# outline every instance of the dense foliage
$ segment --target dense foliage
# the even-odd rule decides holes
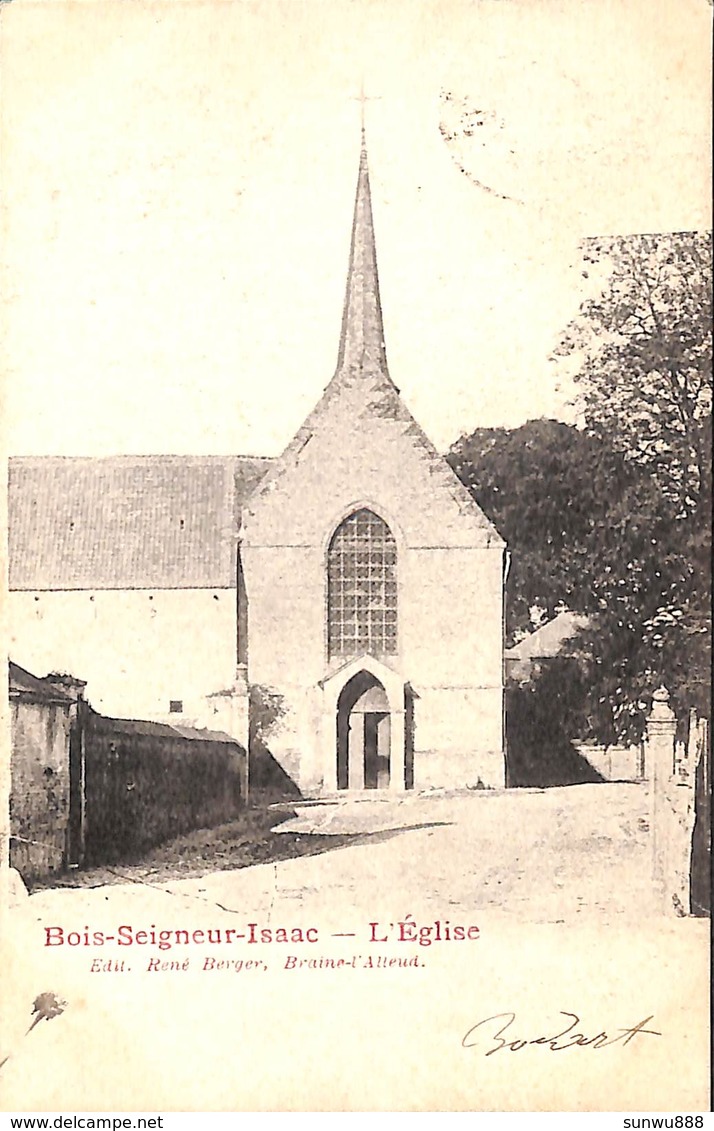
[[[667,237],[638,237],[588,245],[587,259],[602,272],[603,293],[583,306],[578,320],[565,332],[558,353],[577,362],[584,429],[548,420],[533,421],[513,431],[481,429],[459,440],[448,456],[453,467],[509,543],[513,561],[508,589],[508,632],[511,640],[530,627],[534,607],[550,617],[562,606],[589,615],[590,625],[579,640],[584,683],[582,710],[590,734],[602,741],[638,738],[644,723],[643,709],[656,686],[665,683],[681,716],[693,705],[708,715],[711,644],[710,594],[711,538],[711,251],[708,237],[686,234]]]
[[[555,356],[575,360],[581,405],[588,431],[605,436],[628,457],[651,472],[660,490],[684,513],[694,512],[711,481],[712,337],[712,234],[687,232],[662,235],[641,235],[586,242],[584,276],[593,273],[603,281],[599,295],[583,304],[578,318],[565,330]]]
[[[507,633],[510,642],[535,627],[534,614],[551,620],[560,606],[581,610],[594,570],[594,556],[612,542],[611,511],[613,494],[623,495],[634,476],[622,457],[610,446],[565,423],[544,419],[532,421],[516,429],[480,429],[456,442],[447,459],[504,538],[512,555],[508,584]]]

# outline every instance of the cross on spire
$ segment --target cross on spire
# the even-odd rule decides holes
[[[364,83],[364,79],[362,79],[360,87],[360,94],[351,96],[352,100],[359,101],[361,105],[360,107],[361,123],[362,144],[364,149],[365,137],[365,106],[367,102],[381,100],[381,96],[373,95],[372,96],[365,94]]]

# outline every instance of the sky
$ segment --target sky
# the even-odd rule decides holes
[[[335,368],[358,162],[362,84],[389,370],[413,413],[441,450],[477,426],[513,426],[542,415],[576,421],[571,377],[548,358],[585,295],[578,244],[590,235],[710,228],[710,6],[703,0],[438,0],[259,0],[248,2],[15,0],[3,6],[0,30],[3,260],[4,443],[11,454],[279,453],[318,399]]]

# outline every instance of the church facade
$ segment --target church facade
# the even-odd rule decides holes
[[[367,156],[363,138],[337,368],[320,401],[280,457],[115,457],[107,459],[18,458],[10,461],[9,501],[11,646],[14,659],[35,669],[69,671],[87,681],[87,697],[101,711],[223,729],[247,745],[250,709],[260,712],[260,748],[305,795],[367,790],[504,785],[503,686],[505,543],[408,411],[389,373],[385,349]]]

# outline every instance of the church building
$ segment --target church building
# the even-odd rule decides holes
[[[367,156],[363,135],[337,368],[321,399],[280,457],[17,457],[9,461],[10,620],[12,658],[33,670],[69,672],[87,682],[87,698],[102,713],[222,729],[247,746],[250,711],[258,712],[261,748],[306,796],[365,790],[504,785],[503,683],[504,541],[408,411],[387,369]]]

